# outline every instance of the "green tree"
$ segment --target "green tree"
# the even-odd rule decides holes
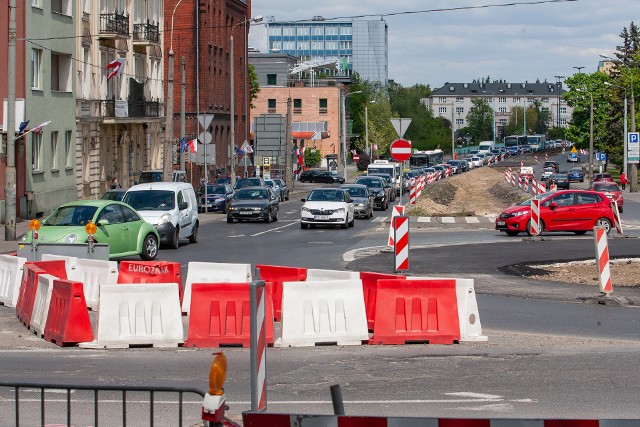
[[[258,77],[255,71],[255,67],[251,64],[248,65],[249,79],[250,106],[251,109],[255,108],[253,101],[257,98],[260,88]]]
[[[493,140],[493,121],[494,113],[491,105],[487,99],[483,98],[477,98],[472,100],[472,105],[467,116],[467,118],[469,133],[474,143],[487,140]]]

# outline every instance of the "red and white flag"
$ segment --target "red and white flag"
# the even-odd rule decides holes
[[[107,78],[108,80],[112,78],[114,76],[118,76],[123,72],[126,61],[126,58],[122,57],[119,57],[107,65],[107,70],[112,70],[109,74]]]
[[[191,153],[196,153],[197,151],[197,146],[198,142],[197,138],[194,139],[189,141],[188,144],[189,148]]]
[[[32,133],[39,134],[41,133],[43,128],[52,122],[50,121],[46,121],[38,125],[31,130]]]

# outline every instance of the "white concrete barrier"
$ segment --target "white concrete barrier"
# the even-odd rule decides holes
[[[306,281],[310,282],[315,281],[340,280],[358,280],[360,277],[360,273],[351,271],[328,270],[322,269],[307,269],[307,276]]]
[[[482,334],[482,329],[475,291],[473,279],[468,279],[433,277],[407,277],[408,280],[420,280],[424,279],[437,280],[456,280],[456,296],[458,313],[458,317],[460,328],[460,342],[477,342],[488,341],[488,337]]]
[[[0,255],[0,303],[9,307],[15,307],[19,296],[20,289],[23,272],[23,267],[27,258],[7,255]]]
[[[53,288],[53,281],[59,278],[49,274],[40,274],[38,277],[38,283],[36,291],[30,325],[31,330],[39,337],[43,337],[51,300]]]
[[[183,328],[179,297],[179,289],[176,283],[150,285],[146,284],[131,284],[101,285],[96,329],[94,335],[96,339],[90,343],[81,343],[79,347],[88,348],[125,348],[131,345],[151,345],[155,347],[176,347],[183,342]]]
[[[275,345],[280,347],[291,346],[313,346],[319,343],[335,343],[339,345],[359,345],[369,339],[362,284],[361,280],[336,280],[328,281],[284,282],[283,287],[282,312],[282,337],[276,341]]]
[[[224,282],[235,283],[247,283],[252,281],[251,264],[220,263],[198,262],[189,262],[186,281],[184,289],[182,308],[182,313],[190,313],[191,293],[191,285],[194,283],[220,283]]]
[[[65,266],[67,274],[67,277],[70,277],[72,273],[76,268],[78,258],[69,256],[50,254],[41,254],[41,261],[56,260],[65,260]]]
[[[98,308],[100,296],[100,287],[104,285],[111,285],[117,283],[118,271],[117,261],[110,261],[94,260],[77,258],[75,268],[68,272],[68,280],[82,282],[86,301],[88,309],[96,310]]]

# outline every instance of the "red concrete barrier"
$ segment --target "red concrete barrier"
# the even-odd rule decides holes
[[[452,344],[460,339],[460,329],[459,325],[455,279],[425,279],[423,280],[378,280],[374,330],[370,344],[403,344],[413,342],[427,342],[431,344]]]
[[[360,272],[360,278],[362,281],[365,304],[365,308],[367,317],[368,329],[373,330],[374,329],[376,301],[377,284],[378,280],[385,279],[405,279],[405,276],[401,276],[390,274],[367,272]]]
[[[61,279],[67,279],[66,269],[64,260],[54,260],[50,261],[27,262],[24,266],[23,275],[16,307],[16,314],[20,321],[28,328],[30,327],[31,318],[34,304],[35,296],[38,284],[38,276],[41,274],[50,274]]]
[[[160,261],[120,261],[117,283],[122,284],[157,283],[177,283],[179,287],[180,302],[182,303],[183,297],[183,283],[181,277],[180,263],[176,262]]]
[[[305,281],[307,276],[307,272],[306,268],[265,265],[259,264],[255,266],[260,272],[260,279],[265,281],[270,289],[271,297],[272,297],[275,320],[280,321],[282,317],[282,292],[283,288],[282,284],[285,282],[301,281]]]
[[[50,306],[44,332],[44,339],[60,346],[73,345],[83,342],[91,342],[94,338],[84,295],[83,283],[64,280],[54,280]]]
[[[187,339],[184,344],[185,347],[217,347],[227,345],[241,345],[245,347],[250,347],[250,289],[248,283],[203,283],[201,284],[192,284],[192,296]],[[267,344],[273,345],[274,341],[273,305],[270,293],[266,292],[266,336]]]

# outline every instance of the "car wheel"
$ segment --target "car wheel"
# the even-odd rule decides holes
[[[192,243],[196,243],[198,242],[198,238],[199,224],[197,221],[192,230],[192,233],[190,237],[189,235],[189,242]]]
[[[142,251],[140,255],[141,259],[148,261],[153,260],[156,258],[158,251],[158,239],[152,234],[150,234],[145,237],[142,247]]]
[[[506,234],[513,237],[518,235],[519,233],[519,231],[510,230],[506,230]]]
[[[575,231],[573,232],[577,235],[582,235],[586,234],[587,231],[583,230],[579,231]]]
[[[349,226],[348,217],[345,217],[344,223],[340,225],[342,229],[346,229],[350,227]]]
[[[273,218],[273,220],[274,222],[278,221],[278,214],[279,210],[277,209],[276,208],[275,215]]]
[[[232,224],[234,222],[233,218],[229,217],[227,217],[227,223]]]
[[[609,234],[611,230],[612,226],[611,222],[606,218],[600,218],[596,221],[595,226],[602,227],[604,227],[607,234]]]
[[[353,218],[352,218],[351,222],[348,223],[348,227],[354,227],[355,225],[355,214]]]
[[[301,223],[301,229],[306,229],[308,228],[308,224],[304,223]]]
[[[372,218],[373,216],[373,208],[372,206],[369,212],[368,218]]]
[[[288,192],[285,198],[286,201],[290,200],[289,199],[289,194]]]
[[[170,244],[170,248],[174,249],[178,249],[179,245],[179,233],[180,231],[179,226],[176,226],[173,238]]]
[[[619,213],[623,213],[623,207],[619,207]]]
[[[529,236],[533,236],[531,223],[530,219],[527,223],[526,227],[526,231]],[[544,230],[544,222],[541,220],[540,219],[539,226],[539,236]]]

